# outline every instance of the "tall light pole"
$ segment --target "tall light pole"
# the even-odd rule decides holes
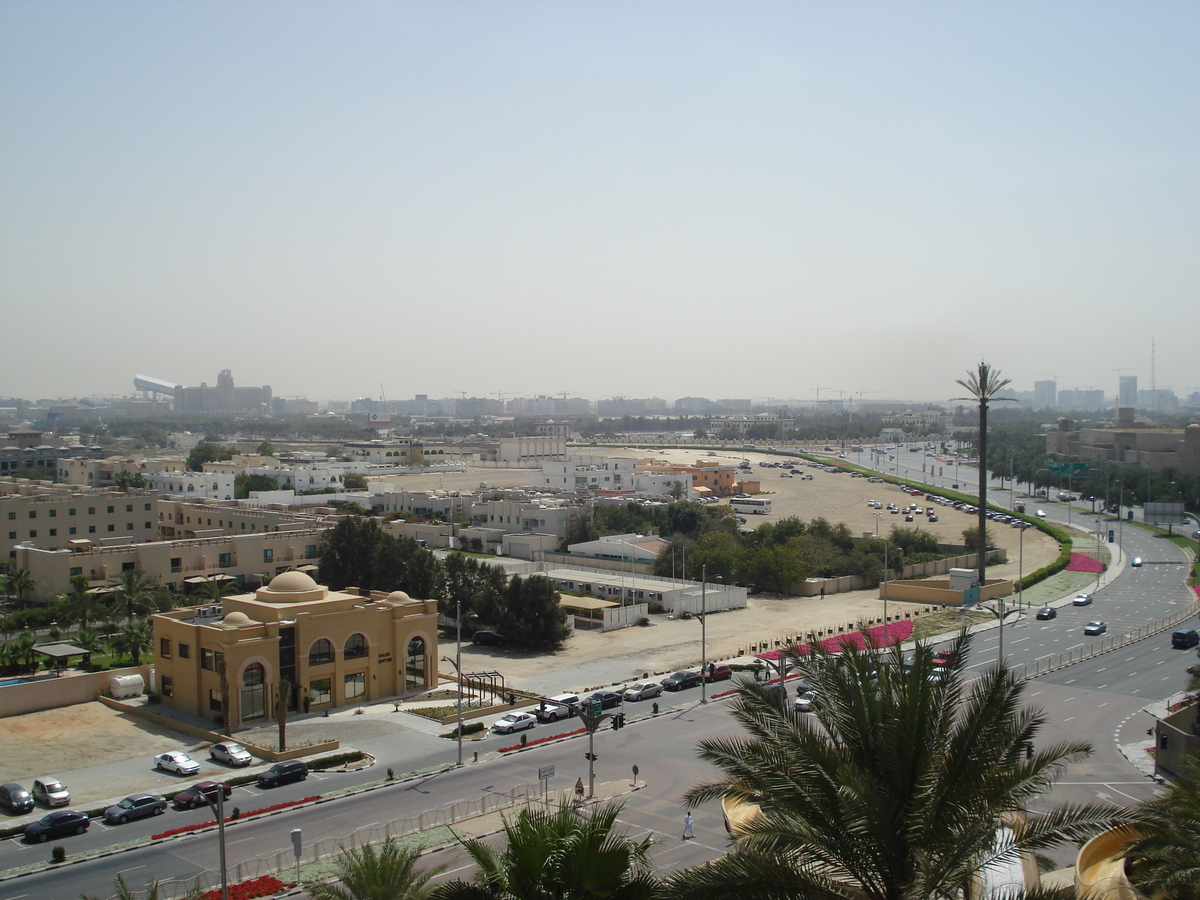
[[[454,661],[445,656],[441,658],[455,666],[457,681],[457,701],[456,705],[457,717],[457,760],[456,765],[460,768],[463,764],[463,710],[462,706],[463,688],[463,679],[461,665],[461,600],[456,600],[456,655]]]
[[[216,815],[218,825],[219,861],[221,880],[221,900],[229,900],[227,874],[224,802],[224,792],[223,788],[216,790],[216,801],[206,793],[199,793]]]
[[[1019,608],[1023,608],[1023,534],[1027,526],[1027,522],[1021,521],[1019,531],[1019,568],[1018,591],[1018,604]]]
[[[701,686],[702,689],[701,700],[702,705],[707,703],[707,686],[706,629],[706,563],[702,567],[702,598],[701,607],[702,647]]]

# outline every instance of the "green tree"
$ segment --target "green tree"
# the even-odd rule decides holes
[[[234,499],[248,499],[252,491],[274,491],[279,490],[279,483],[275,477],[261,473],[255,474],[242,473],[235,476],[235,485]]]
[[[37,481],[47,481],[54,482],[57,478],[57,473],[55,469],[45,466],[28,466],[11,472],[12,477],[20,478]]]
[[[114,478],[114,485],[120,490],[127,491],[133,488],[145,488],[145,479],[143,473],[121,469]]]
[[[567,806],[525,808],[514,818],[504,817],[504,849],[496,849],[478,838],[461,842],[478,869],[473,882],[457,880],[438,886],[436,900],[649,900],[657,895],[658,882],[652,872],[649,853],[652,842],[648,837],[638,841],[615,831],[622,806],[618,801],[597,805],[588,817],[581,816]]]
[[[276,449],[272,443],[268,440],[265,440],[259,444],[256,450],[256,454],[260,456],[274,457],[276,454]]]
[[[723,772],[718,780],[692,788],[685,797],[691,807],[726,795],[757,806],[758,815],[734,836],[734,848],[724,857],[673,876],[666,894],[676,900],[696,900],[722,895],[759,900],[802,897],[883,900],[941,900],[968,895],[973,878],[990,863],[1015,859],[1020,852],[1039,853],[1064,841],[1076,841],[1130,818],[1127,812],[1103,805],[1060,806],[1025,816],[1028,806],[1049,788],[1068,762],[1086,757],[1091,747],[1081,743],[1056,743],[1028,753],[1045,719],[1041,712],[1021,705],[1025,684],[1004,665],[993,666],[968,685],[963,675],[971,638],[964,632],[954,641],[955,660],[945,677],[934,677],[933,648],[918,644],[910,666],[900,648],[848,650],[836,657],[816,646],[812,656],[791,658],[820,698],[812,716],[794,711],[776,686],[748,684],[733,703],[733,715],[746,731],[745,735],[702,740],[699,755]],[[1001,824],[1012,829],[1012,844],[996,840]]]
[[[350,472],[346,474],[343,478],[342,484],[344,489],[350,491],[360,491],[368,489],[368,483],[366,477],[359,473]]]
[[[376,522],[367,518],[356,516],[342,516],[334,527],[325,531],[322,535],[318,576],[321,583],[338,590],[348,585],[370,588],[373,582],[374,562],[376,549],[384,534]]]
[[[222,446],[216,443],[206,441],[200,443],[190,451],[187,460],[187,468],[191,471],[202,471],[205,463],[231,459],[235,453],[233,448]]]
[[[1183,774],[1161,795],[1139,806],[1135,828],[1139,836],[1125,850],[1130,877],[1145,895],[1165,900],[1198,900],[1200,896],[1200,754],[1192,753],[1186,761]]]
[[[990,403],[1014,399],[999,396],[999,392],[1010,384],[1010,379],[1001,378],[999,371],[981,361],[975,372],[969,372],[966,379],[957,379],[956,383],[967,389],[971,397],[958,399],[972,399],[978,403],[979,412],[978,513],[977,549],[978,557],[978,578],[981,586],[985,584],[987,548],[986,542],[988,461],[987,422]]]
[[[16,594],[18,604],[24,606],[26,595],[35,590],[37,584],[27,569],[14,569],[5,576],[4,583],[5,592],[10,595]]]
[[[377,845],[366,845],[361,848],[346,850],[333,862],[333,873],[338,885],[324,880],[305,880],[303,886],[311,900],[426,900],[435,892],[428,882],[445,870],[444,864],[421,871],[417,866],[420,856],[419,848],[403,848],[394,838]]]
[[[680,481],[676,481],[671,484],[668,492],[669,496],[674,500],[678,501],[683,499],[686,492],[686,486],[684,482]]]
[[[122,629],[110,638],[109,642],[116,654],[123,656],[127,655],[131,657],[131,661],[134,666],[140,665],[141,654],[147,651],[152,646],[153,638],[153,626],[149,619],[145,619],[137,622],[130,621],[125,624]]]
[[[71,577],[72,591],[62,595],[59,618],[68,623],[74,623],[77,628],[84,629],[95,619],[98,606],[95,595],[89,593],[87,576],[83,575]]]
[[[132,622],[135,616],[147,614],[157,609],[158,587],[157,578],[133,569],[121,571],[118,577],[113,599],[116,609],[125,616],[127,622]]]
[[[548,650],[558,648],[570,633],[566,623],[567,613],[559,601],[559,595],[550,580],[541,576],[531,576],[524,578],[515,574],[509,580],[504,592],[501,610],[494,623],[511,641],[536,648]]]

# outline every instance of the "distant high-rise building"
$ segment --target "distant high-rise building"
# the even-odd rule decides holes
[[[1137,376],[1127,376],[1121,375],[1119,379],[1118,407],[1123,408],[1136,408],[1138,399],[1138,380]]]
[[[177,386],[175,394],[175,412],[228,414],[242,412],[264,414],[272,409],[272,391],[269,385],[258,387],[236,387],[229,368],[219,372],[216,388],[203,383],[198,387]]]
[[[1057,407],[1057,388],[1056,381],[1052,380],[1034,381],[1034,407],[1037,409],[1052,409]]]
[[[1073,390],[1058,391],[1058,408],[1064,410],[1077,410],[1094,411],[1103,409],[1106,404],[1103,390],[1095,389]]]

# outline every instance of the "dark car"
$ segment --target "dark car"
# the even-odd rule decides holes
[[[1172,647],[1178,649],[1186,649],[1197,646],[1200,642],[1200,633],[1195,629],[1185,629],[1176,631],[1172,635]]]
[[[590,710],[594,708],[595,703],[599,702],[602,710],[613,708],[621,704],[622,700],[621,695],[610,691],[598,691],[583,699],[582,704],[585,708]]]
[[[34,800],[30,793],[17,783],[8,783],[0,785],[0,806],[13,813],[26,813],[34,809]]]
[[[75,810],[58,810],[48,814],[38,821],[26,827],[24,831],[25,840],[31,842],[43,842],[50,839],[75,834],[84,834],[90,826],[90,820],[86,814]]]
[[[199,807],[207,807],[210,801],[215,804],[219,793],[223,793],[225,798],[231,797],[232,789],[228,784],[207,780],[194,784],[189,788],[176,794],[171,802],[177,809],[184,810]]]
[[[731,679],[733,672],[730,666],[722,664],[720,665],[709,663],[703,670],[703,680],[706,682],[712,682]]]
[[[507,643],[507,639],[495,632],[491,631],[476,631],[472,638],[472,642],[478,646],[497,646]]]
[[[699,673],[688,671],[679,671],[667,677],[662,682],[664,689],[671,691],[677,691],[701,685],[701,677]]]
[[[308,767],[303,762],[295,760],[276,763],[268,770],[258,775],[256,781],[259,786],[264,788],[273,787],[290,782],[306,780],[308,773]]]
[[[146,793],[140,793],[128,796],[117,804],[107,809],[104,814],[105,820],[110,823],[123,824],[135,819],[162,814],[168,805],[166,801],[162,796]]]
[[[1051,607],[1044,607],[1039,609],[1036,615],[1036,619],[1041,620],[1048,620],[1056,618],[1057,612],[1055,608]]]

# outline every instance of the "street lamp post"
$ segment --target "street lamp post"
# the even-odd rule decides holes
[[[220,789],[215,792],[217,796],[215,800],[206,793],[200,794],[216,815],[218,827],[219,855],[219,862],[221,882],[221,900],[229,900],[227,874],[225,825],[224,806],[224,791]]]
[[[707,704],[707,686],[706,629],[706,563],[702,568],[702,598],[700,620],[701,618],[702,637],[701,696],[701,704]]]
[[[1023,609],[1023,534],[1027,526],[1027,522],[1021,521],[1019,531],[1019,567],[1018,590],[1018,607]]]
[[[456,651],[455,664],[457,679],[457,699],[456,708],[457,730],[457,766],[461,767],[463,763],[463,713],[462,709],[463,691],[463,682],[461,666],[461,599],[456,599]]]

